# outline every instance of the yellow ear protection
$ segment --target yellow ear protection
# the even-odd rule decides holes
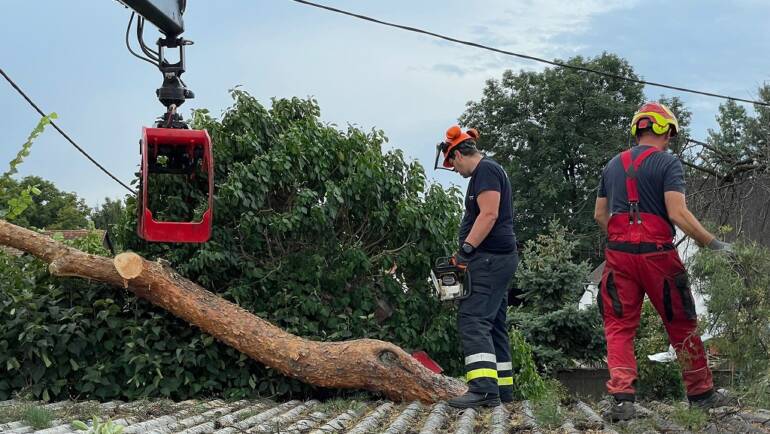
[[[654,133],[658,135],[663,135],[671,129],[671,124],[667,123],[664,125],[659,125],[658,123],[654,122],[647,118],[641,118],[632,126],[631,131],[632,136],[636,136],[638,130],[642,130],[647,128],[651,128]],[[674,133],[676,130],[674,128]]]
[[[631,123],[631,132],[632,136],[636,136],[638,131],[649,128],[657,135],[661,135],[665,134],[671,130],[671,137],[676,136],[679,128],[677,120],[671,111],[661,104],[657,103],[647,103],[641,107],[639,111],[634,116]]]

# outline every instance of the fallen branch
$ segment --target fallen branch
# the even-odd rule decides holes
[[[46,236],[0,220],[0,243],[31,254],[49,263],[49,272],[54,275],[86,278],[128,289],[138,296],[168,311],[255,360],[288,376],[310,384],[330,388],[361,389],[380,392],[392,400],[434,402],[461,395],[467,387],[457,379],[434,374],[397,346],[383,341],[368,339],[339,342],[316,342],[292,335],[179,275],[170,268],[156,262],[151,262],[133,253],[123,253],[111,258],[88,254],[60,243]]]

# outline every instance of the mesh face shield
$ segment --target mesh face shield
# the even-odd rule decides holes
[[[436,145],[436,152],[434,166],[434,170],[442,170],[455,171],[453,167],[446,167],[446,162],[451,156],[454,152],[457,146],[453,146],[446,142],[441,142]],[[439,163],[440,158],[443,162]]]
[[[456,171],[451,163],[448,161],[453,158],[455,153],[461,150],[475,148],[475,141],[471,140],[466,140],[462,142],[454,145],[446,142],[446,141],[440,143],[436,145],[436,154],[434,164],[434,170],[441,170]],[[438,163],[440,159],[442,159],[442,164]]]

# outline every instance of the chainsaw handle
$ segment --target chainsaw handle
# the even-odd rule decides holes
[[[467,268],[468,264],[461,264],[457,262],[456,257],[457,256],[451,256],[449,260],[449,264],[455,266],[459,269],[463,271],[465,271]]]

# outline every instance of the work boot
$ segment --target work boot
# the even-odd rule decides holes
[[[710,392],[700,396],[689,398],[690,402],[690,406],[704,410],[715,408],[735,405],[735,399],[727,395],[727,392],[723,389],[718,389],[720,390]]]
[[[626,421],[636,417],[636,410],[632,401],[615,401],[610,408],[603,413],[603,417],[611,422]]]
[[[509,403],[513,402],[513,392],[509,390],[510,391],[501,391],[499,395],[500,401],[503,403]]]
[[[467,408],[490,407],[495,407],[501,405],[500,399],[497,394],[487,393],[482,393],[466,392],[464,395],[451,399],[447,401],[448,405],[455,408]]]

